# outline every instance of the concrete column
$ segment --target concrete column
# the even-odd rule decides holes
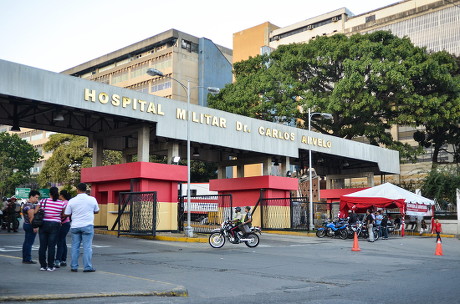
[[[221,179],[225,179],[226,177],[226,167],[224,166],[218,166],[218,177],[216,178]]]
[[[244,165],[237,165],[237,177],[240,178],[244,177]]]
[[[177,143],[168,143],[167,152],[167,162],[168,164],[172,164],[173,160],[173,158],[179,156],[179,144]]]
[[[122,151],[122,158],[121,162],[123,163],[127,163],[132,162],[132,155],[129,150],[126,150],[126,149]]]
[[[373,187],[374,185],[374,173],[372,172],[368,172],[367,177],[367,184],[369,187]]]
[[[271,157],[267,157],[264,161],[263,164],[263,174],[264,176],[269,175],[271,175],[272,159]]]
[[[93,140],[93,148],[92,163],[92,167],[101,166],[102,166],[103,150],[103,139],[95,138]]]
[[[333,189],[333,179],[329,177],[326,174],[326,189]]]
[[[281,176],[285,177],[288,170],[289,172],[290,168],[290,158],[288,157],[286,157],[281,161],[280,166],[280,176]]]
[[[345,186],[345,180],[343,179],[335,179],[334,182],[334,188],[332,189],[343,189]]]
[[[138,150],[137,148],[138,161],[143,162],[148,162],[149,160],[150,131],[150,127],[146,125],[143,125],[138,131]]]

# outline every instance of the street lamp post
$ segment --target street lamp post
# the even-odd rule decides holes
[[[186,137],[187,145],[186,143],[187,157],[187,227],[184,228],[186,237],[193,237],[193,228],[191,225],[191,208],[190,204],[191,200],[190,177],[191,176],[190,171],[191,166],[190,161],[190,131],[191,127],[190,106],[190,82],[188,79],[186,87],[183,83],[172,77],[164,75],[161,71],[153,68],[147,69],[147,74],[151,76],[155,76],[166,77],[171,79],[175,81],[186,91],[187,95],[187,124]],[[221,89],[214,87],[207,87],[207,90],[212,93],[218,93]],[[193,88],[200,88],[199,86]]]
[[[309,217],[309,229],[310,231],[314,229],[313,216],[313,200],[312,179],[312,152],[310,147],[309,149],[309,210],[310,208]],[[317,115],[319,115],[327,119],[333,119],[333,118],[332,114],[328,113],[323,113],[317,112],[311,113],[311,109],[309,107],[308,112],[308,130],[311,131],[311,120],[312,116]]]

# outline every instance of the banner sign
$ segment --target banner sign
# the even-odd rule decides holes
[[[406,206],[406,213],[407,215],[422,216],[431,216],[432,214],[432,210],[431,205],[427,205],[415,203],[407,203]]]

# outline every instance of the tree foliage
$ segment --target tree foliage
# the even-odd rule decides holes
[[[34,147],[27,142],[21,139],[18,135],[14,134],[11,135],[5,132],[0,132],[0,188],[1,196],[13,194],[16,187],[29,179],[30,175],[30,170],[41,158],[40,154],[36,151]]]
[[[87,138],[82,136],[63,134],[55,134],[50,136],[49,140],[43,147],[46,152],[53,152],[52,156],[46,161],[45,165],[39,175],[38,179],[41,186],[46,186],[50,184],[76,185],[80,180],[81,172],[81,168],[87,168],[92,166],[92,149],[87,146]],[[121,159],[121,153],[116,151],[104,150],[103,157],[103,165],[108,165],[120,163]]]
[[[456,204],[456,189],[459,188],[460,189],[460,167],[444,168],[437,167],[437,168],[432,169],[423,181],[422,192],[424,196],[436,199],[443,208],[444,201],[452,204]]]
[[[433,152],[432,161],[434,166],[440,162],[438,156],[440,151],[444,150],[449,153],[453,154],[454,162],[460,162],[460,58],[456,58],[445,52],[439,52],[431,55],[424,68],[426,72],[426,79],[419,79],[418,92],[423,98],[416,100],[416,103],[407,105],[408,109],[404,112],[408,114],[408,119],[413,120],[417,126],[424,126],[424,129],[417,131],[414,135],[414,139],[422,146],[426,148],[433,147]],[[446,144],[450,144],[454,148],[453,152],[449,151],[445,149]]]
[[[394,139],[389,131],[393,124],[416,126],[426,123],[421,121],[427,117],[429,112],[419,113],[429,102],[433,109],[443,101],[447,108],[445,112],[451,111],[451,115],[444,114],[428,121],[440,125],[440,120],[449,120],[460,116],[458,96],[458,79],[451,74],[456,70],[450,54],[429,54],[425,49],[414,46],[408,38],[399,38],[388,32],[379,31],[368,34],[357,34],[349,37],[339,34],[329,37],[317,37],[308,43],[283,45],[268,55],[260,56],[235,64],[234,70],[236,82],[228,85],[216,96],[210,97],[209,106],[227,111],[265,120],[286,123],[299,122],[298,127],[306,127],[302,122],[308,121],[308,107],[314,112],[325,112],[333,114],[334,120],[321,119],[312,121],[312,127],[321,132],[348,139],[365,136],[372,145],[383,145],[400,151],[402,157],[414,158],[422,149],[415,149]],[[439,93],[438,89],[446,89],[446,94]]]

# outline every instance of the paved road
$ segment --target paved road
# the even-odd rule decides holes
[[[458,303],[460,292],[458,285],[460,277],[460,240],[443,238],[444,256],[435,256],[435,238],[414,237],[398,238],[370,243],[360,240],[361,252],[351,252],[352,240],[328,239],[301,236],[262,234],[260,246],[252,249],[242,245],[226,244],[222,249],[213,249],[205,243],[168,242],[116,237],[108,235],[95,235],[94,264],[98,271],[94,273],[72,273],[64,267],[53,273],[40,273],[38,265],[24,265],[20,263],[22,234],[8,234],[0,232],[0,260],[2,267],[2,279],[0,285],[0,296],[17,296],[66,295],[77,294],[76,298],[64,300],[45,299],[39,303],[227,303],[381,303]],[[158,294],[170,292],[177,295],[187,293],[188,297],[137,296],[141,294]],[[133,294],[129,297],[123,296],[112,297],[109,301],[105,296]],[[85,299],[77,298],[86,294],[93,297]],[[11,279],[4,279],[4,273],[11,275]],[[36,286],[25,291],[23,286]],[[37,257],[37,250],[32,255]]]

